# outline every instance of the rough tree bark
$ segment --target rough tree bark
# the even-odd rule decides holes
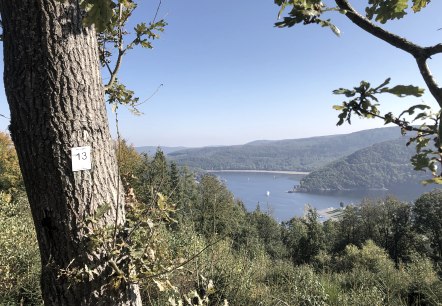
[[[124,221],[124,202],[122,189],[119,183],[115,153],[109,131],[98,59],[95,30],[82,27],[82,13],[76,0],[70,0],[63,4],[53,0],[0,0],[0,11],[3,24],[4,44],[4,82],[11,115],[10,132],[16,147],[37,233],[42,263],[42,276],[41,281],[43,297],[46,305],[141,305],[137,285],[125,284],[116,289],[107,286],[113,270],[109,267],[103,254],[90,254],[85,247],[85,219],[93,216],[99,206],[107,204],[111,207],[102,219],[101,226],[113,226],[116,220],[121,225]],[[71,147],[92,146],[92,170],[73,172],[71,166]],[[94,267],[101,273],[92,279],[85,278],[79,283],[68,283],[65,277],[60,277],[60,270],[70,265],[80,267],[86,265]]]

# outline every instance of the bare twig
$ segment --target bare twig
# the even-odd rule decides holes
[[[197,253],[192,256],[188,259],[182,263],[169,269],[152,275],[146,276],[148,278],[153,278],[166,274],[170,273],[184,266],[196,258],[204,252],[204,251],[220,242],[221,241],[228,236],[228,233],[212,243],[209,244],[202,249]]]
[[[163,85],[164,84],[160,84],[157,88],[148,98],[141,102],[134,105],[136,107],[137,107],[147,102],[157,94],[160,89]]]
[[[113,243],[113,248],[115,248],[117,235],[118,222],[120,206],[120,178],[121,146],[121,136],[119,130],[118,113],[118,109],[116,109],[115,112],[115,121],[116,125],[117,141],[117,178],[116,176],[117,182],[117,190],[116,209],[115,223],[114,225],[113,238],[112,245]]]
[[[157,7],[156,12],[153,19],[152,23],[155,23],[158,13],[162,3],[162,0],[160,0]]]

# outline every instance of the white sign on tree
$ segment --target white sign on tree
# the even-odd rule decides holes
[[[72,171],[76,171],[89,170],[91,169],[91,147],[89,146],[86,146],[82,147],[75,147],[71,149],[72,153]]]

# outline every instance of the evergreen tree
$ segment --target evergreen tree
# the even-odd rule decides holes
[[[306,226],[306,235],[301,238],[299,242],[299,247],[301,250],[299,259],[301,263],[311,263],[315,257],[319,254],[319,252],[325,249],[324,235],[323,230],[322,224],[318,222],[318,215],[316,209],[309,209],[307,216],[305,218],[304,222]]]
[[[170,197],[173,203],[177,204],[179,207],[181,197],[181,193],[180,174],[178,168],[175,162],[171,162],[170,164],[169,171],[170,193]]]

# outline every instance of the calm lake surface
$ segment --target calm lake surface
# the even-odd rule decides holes
[[[346,205],[351,203],[355,204],[360,203],[362,199],[369,197],[378,199],[383,198],[389,195],[393,195],[403,201],[413,201],[421,194],[432,190],[436,186],[422,186],[418,183],[406,186],[398,186],[387,191],[344,191],[321,193],[317,194],[309,193],[288,193],[287,191],[292,189],[294,185],[297,185],[302,176],[298,175],[269,173],[227,172],[213,172],[213,174],[220,178],[234,195],[234,197],[243,201],[248,211],[252,211],[256,209],[258,202],[262,211],[269,211],[274,218],[279,221],[285,221],[295,216],[302,216],[304,213],[304,205],[309,204],[313,207],[319,210],[331,207],[339,207],[341,201]]]

